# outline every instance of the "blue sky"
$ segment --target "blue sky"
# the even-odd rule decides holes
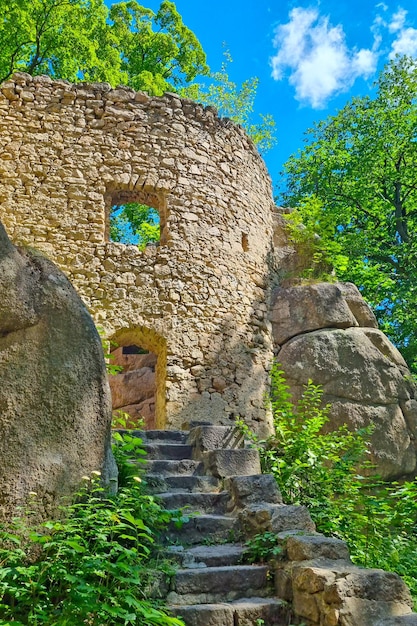
[[[222,65],[224,44],[234,60],[229,69],[230,78],[239,83],[252,75],[260,78],[255,110],[261,113],[272,113],[277,123],[278,146],[264,156],[273,182],[277,183],[282,165],[289,156],[302,146],[303,132],[315,122],[336,112],[354,95],[364,95],[370,92],[376,76],[385,63],[397,53],[406,54],[417,57],[417,1],[413,0],[374,2],[370,0],[326,0],[310,2],[306,0],[177,0],[175,4],[185,23],[198,37],[207,55],[209,65],[215,72]],[[142,0],[142,4],[154,10],[158,9],[160,1]]]

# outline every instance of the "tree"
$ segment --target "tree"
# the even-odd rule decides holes
[[[108,12],[103,0],[15,0],[0,0],[1,13],[0,22],[0,83],[16,71],[24,71],[33,75],[40,74],[47,74],[54,78],[64,78],[74,82],[82,80],[93,81],[107,81],[114,85],[120,82],[126,82],[125,75],[122,71],[118,43],[106,21]]]
[[[302,216],[319,233],[331,230],[339,252],[347,259],[346,267],[340,269],[338,278],[355,282],[375,311],[382,328],[402,351],[411,366],[417,367],[417,337],[415,321],[417,300],[417,61],[406,57],[398,57],[386,66],[377,81],[375,97],[354,98],[338,113],[317,124],[306,133],[306,147],[290,158],[285,165],[285,189],[282,202],[298,209]],[[312,215],[311,206],[317,207],[317,201],[321,202],[322,210]]]
[[[195,35],[185,26],[173,2],[163,0],[157,13],[142,6],[135,0],[113,4],[109,12],[103,0],[0,0],[1,13],[0,24],[0,82],[7,79],[14,71],[23,71],[33,74],[47,74],[54,78],[63,78],[72,82],[87,81],[107,81],[113,86],[121,83],[145,90],[154,95],[161,95],[164,91],[175,90],[193,80],[197,74],[208,72],[205,54]]]
[[[181,87],[189,83],[199,74],[207,74],[209,69],[206,63],[206,56],[195,34],[185,26],[173,2],[163,0],[157,13],[140,5],[134,0],[113,4],[110,10],[111,30],[120,44],[122,70],[127,74],[127,83],[135,89],[146,91],[153,95],[161,95],[166,91],[176,91]]]
[[[259,80],[256,76],[245,80],[240,87],[230,79],[227,66],[233,61],[230,52],[225,51],[225,59],[219,72],[210,72],[208,75],[209,83],[193,83],[183,89],[181,95],[188,97],[207,106],[214,106],[222,117],[228,117],[243,127],[262,153],[272,148],[276,142],[275,131],[275,122],[271,114],[260,114],[260,122],[253,123],[253,113]]]

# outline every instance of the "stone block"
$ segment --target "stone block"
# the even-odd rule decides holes
[[[282,503],[282,497],[273,475],[263,474],[258,475],[242,476],[233,476],[225,480],[224,488],[229,491],[232,500],[231,503],[233,508],[241,509],[251,504],[258,504],[265,503],[278,504]]]
[[[293,596],[292,576],[292,572],[284,567],[279,567],[275,572],[275,592],[277,597],[281,598],[286,601],[291,601]]]
[[[336,573],[332,570],[319,567],[301,567],[293,569],[293,587],[299,591],[313,594],[324,591],[326,587],[334,583],[336,579]]]
[[[200,604],[196,605],[174,606],[169,607],[172,614],[177,617],[183,619],[188,626],[200,626],[204,623],[204,626],[235,626],[233,609],[229,606],[224,604]]]
[[[273,509],[271,520],[271,529],[276,533],[291,529],[302,530],[309,532],[315,531],[315,525],[311,518],[310,514],[307,508],[303,506],[291,505],[275,505]]]
[[[294,613],[300,617],[309,620],[309,624],[319,624],[320,620],[320,613],[316,597],[307,593],[299,592],[298,590],[294,590],[292,605]]]
[[[245,598],[231,603],[234,611],[234,626],[252,626],[259,623],[271,626],[278,626],[283,624],[286,617],[286,607],[284,603],[276,599],[262,598]]]
[[[207,425],[198,425],[190,430],[189,439],[189,444],[194,446],[194,458],[200,459],[205,452],[219,449],[241,448],[243,443],[234,427]]]
[[[287,553],[288,560],[297,561],[309,560],[318,558],[337,559],[349,560],[349,552],[345,542],[337,538],[329,537],[319,534],[313,535],[300,535],[289,537],[286,543]]]
[[[380,619],[375,622],[374,626],[417,626],[417,613],[413,613],[408,615],[395,616]]]
[[[325,599],[328,604],[336,604],[343,601],[348,597],[359,598],[374,601],[381,601],[402,603],[411,607],[413,603],[411,597],[409,590],[403,581],[397,574],[377,569],[364,569],[356,567],[344,577],[339,579],[325,591]]]
[[[379,601],[351,597],[344,600],[343,606],[339,610],[339,622],[338,626],[375,626],[375,624],[380,624],[382,620],[385,620],[385,626],[393,626],[397,623],[395,618],[409,614],[411,611],[410,607],[399,602],[395,602],[383,601],[382,597]],[[417,621],[409,622],[414,625]]]
[[[315,526],[306,507],[280,504],[251,504],[241,511],[238,516],[244,532],[248,537],[267,531],[272,531],[278,534],[284,531],[292,530],[310,532],[315,532]]]
[[[253,449],[226,449],[222,450],[215,450],[203,453],[202,458],[206,471],[219,478],[225,478],[237,475],[244,475],[259,474],[261,471],[259,455],[258,451]]]

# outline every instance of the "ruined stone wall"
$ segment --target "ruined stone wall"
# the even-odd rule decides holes
[[[99,324],[121,344],[138,343],[157,353],[157,426],[178,427],[196,418],[227,424],[238,413],[254,426],[265,423],[263,394],[272,353],[265,294],[267,286],[267,259],[272,239],[272,195],[270,181],[263,162],[242,129],[225,120],[219,120],[213,110],[168,94],[158,99],[123,88],[113,90],[106,84],[79,85],[16,73],[0,90],[0,218],[13,242],[42,250],[66,272]],[[160,245],[141,252],[134,246],[109,242],[109,207],[128,201],[139,201],[159,209],[162,231]]]

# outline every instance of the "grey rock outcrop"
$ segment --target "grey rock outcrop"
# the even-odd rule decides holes
[[[295,401],[299,398],[309,379],[323,387],[323,402],[331,405],[328,429],[335,429],[345,424],[353,431],[373,424],[374,429],[371,439],[371,460],[376,466],[376,470],[385,480],[412,473],[416,466],[415,440],[417,417],[414,385],[410,381],[410,373],[402,356],[382,332],[376,328],[376,320],[355,286],[350,284],[323,284],[279,288],[275,291],[271,318],[278,356]]]
[[[110,447],[111,403],[100,339],[88,311],[63,273],[49,260],[28,250],[18,250],[11,243],[0,223],[0,427],[2,436],[0,446],[0,515],[7,516],[19,505],[25,502],[30,492],[35,492],[40,515],[48,514],[52,512],[60,496],[69,493],[78,486],[83,475],[89,475],[92,470],[100,471],[107,482],[115,477],[115,466]]]

